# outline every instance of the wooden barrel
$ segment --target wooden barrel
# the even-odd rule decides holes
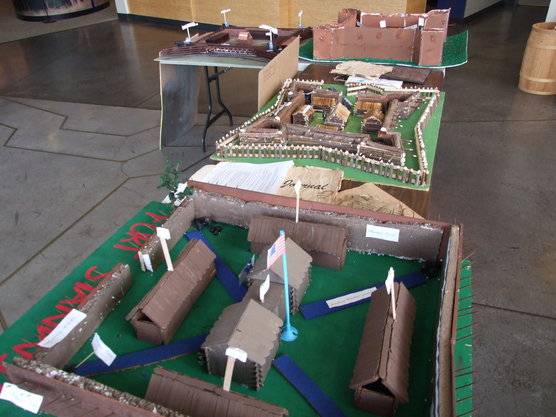
[[[522,63],[520,74],[519,89],[528,93],[543,95],[551,95],[556,94],[556,22],[544,22],[534,24],[531,31],[526,47]]]

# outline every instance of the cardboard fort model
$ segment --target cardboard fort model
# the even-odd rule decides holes
[[[249,225],[248,239],[251,243],[252,252],[261,253],[266,247],[274,242],[279,234],[280,230],[284,230],[286,236],[291,238],[298,245],[310,254],[313,260],[313,264],[326,267],[333,269],[341,269],[345,262],[347,238],[347,232],[345,228],[326,224],[300,221],[297,223],[293,220],[282,218],[266,216],[254,216]]]
[[[386,14],[361,12],[353,9],[344,9],[339,12],[338,23],[321,26],[313,29],[313,56],[319,59],[366,58],[405,61],[427,66],[441,65],[442,60],[443,46],[446,39],[449,16],[449,9],[435,10],[422,14]]]
[[[50,347],[39,347],[34,354],[34,359],[42,363],[47,364],[61,368],[65,366],[86,341],[90,338],[103,321],[116,306],[126,293],[131,286],[131,277],[129,265],[118,263],[94,289],[80,304],[76,309],[80,312],[86,314],[86,317],[76,326],[59,342]]]
[[[255,398],[238,393],[224,390],[220,387],[204,381],[160,367],[155,368],[151,377],[145,398],[150,401],[191,416],[218,417],[244,417],[248,416],[267,417],[284,417],[289,414],[286,409]]]
[[[430,324],[435,330],[436,337],[431,339],[431,378],[430,411],[431,415],[457,416],[455,397],[456,385],[455,373],[459,370],[453,349],[458,333],[455,322],[462,297],[470,302],[469,297],[459,292],[462,255],[462,226],[421,219],[413,219],[349,207],[337,206],[325,203],[301,201],[301,207],[303,219],[318,223],[341,226],[348,230],[348,249],[359,252],[374,253],[406,258],[423,260],[441,264],[439,275],[439,312]],[[152,417],[156,415],[182,417],[182,413],[117,390],[90,379],[66,372],[59,368],[14,356],[12,365],[7,361],[0,363],[7,370],[9,381],[31,392],[45,396],[40,411],[63,417],[81,415],[105,417],[111,416]],[[295,217],[295,199],[203,183],[189,181],[195,192],[184,201],[183,206],[193,210],[196,218],[208,217],[214,220],[246,228],[256,215],[278,215],[282,217]],[[261,318],[265,323],[273,322],[275,331],[262,327],[270,336],[274,331],[278,339],[281,320],[267,310],[251,300],[247,305],[255,311],[254,319]],[[399,242],[368,237],[366,232],[370,226],[386,226],[399,233]],[[398,294],[398,315],[404,317],[403,289],[397,288]],[[394,357],[389,354],[388,361],[379,363],[391,370],[401,369],[387,366]],[[401,399],[397,385],[390,385],[390,389]],[[385,327],[396,334],[397,324]],[[272,350],[269,342],[265,341],[264,345],[268,351]],[[379,298],[373,298],[372,306],[378,303]],[[209,390],[203,390],[201,395],[210,395]],[[270,351],[266,357],[271,358],[275,353]],[[247,345],[242,350],[254,350]],[[361,388],[369,388],[366,382]],[[123,372],[120,378],[127,378]]]
[[[298,310],[304,295],[310,282],[311,272],[311,256],[292,240],[288,237],[286,240],[286,248],[287,262],[290,305],[290,313],[295,314]],[[267,274],[270,278],[270,282],[280,284],[283,293],[283,264],[281,256],[268,270],[266,255],[269,247],[263,250],[260,256],[255,263],[248,277],[250,283],[265,281]],[[265,297],[264,307],[274,311],[274,307],[269,308]],[[274,300],[279,301],[277,296]],[[281,302],[283,303],[283,296]],[[272,301],[271,298],[268,302]]]
[[[366,84],[332,85],[327,88],[322,82],[286,79],[274,103],[241,126],[230,131],[216,143],[216,157],[225,160],[241,158],[310,159],[315,159],[348,167],[418,186],[430,184],[430,174],[428,158],[431,154],[430,143],[435,136],[438,126],[439,106],[442,100],[439,90],[428,88],[399,88],[387,91],[383,88]],[[305,110],[308,96],[314,110],[323,114],[308,124],[294,124],[294,116]],[[402,120],[418,108],[417,115],[408,123]],[[376,106],[364,103],[381,103],[377,113],[368,110]],[[351,105],[357,93],[357,102],[353,112],[344,103]],[[374,119],[363,122],[367,115]],[[304,119],[297,116],[296,123]],[[330,113],[329,118],[325,117],[324,113]],[[325,118],[327,124],[322,124]]]
[[[209,373],[215,375],[224,376],[227,362],[226,349],[232,347],[240,349],[247,353],[247,358],[246,362],[236,361],[233,371],[232,380],[257,390],[261,388],[275,356],[280,342],[280,331],[283,321],[274,314],[253,300],[245,299],[243,301],[225,308],[201,347],[201,358],[206,365]]]
[[[215,268],[214,263],[215,255],[201,240],[192,239],[185,248],[183,252],[175,263],[173,272],[167,271],[141,301],[125,318],[130,321],[136,332],[138,339],[159,344],[168,344],[178,328],[192,307],[194,303],[204,290],[215,274]]]
[[[222,26],[218,31],[210,32],[191,38],[191,43],[187,44],[180,42],[176,42],[179,46],[165,48],[158,53],[160,57],[200,54],[227,54],[248,55],[271,59],[275,57],[280,51],[284,49],[299,36],[303,39],[307,39],[311,36],[312,32],[310,28],[302,29],[277,29],[278,33],[273,38],[272,49],[269,49],[269,37],[267,36],[268,30],[257,28],[236,27],[232,26],[228,27]]]
[[[393,291],[396,295],[396,320],[392,319],[391,298],[387,292],[385,285],[373,293],[364,328],[354,369],[354,373],[350,383],[350,388],[355,390],[355,398],[356,408],[389,417],[393,416],[399,404],[407,402],[409,398],[408,394],[410,349],[416,306],[415,301],[405,286],[395,282]]]

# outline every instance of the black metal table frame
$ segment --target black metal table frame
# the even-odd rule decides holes
[[[202,137],[202,148],[203,152],[206,152],[206,135],[209,127],[226,113],[228,117],[230,126],[231,128],[233,124],[232,114],[222,101],[220,86],[220,75],[221,75],[231,70],[231,68],[226,68],[219,71],[217,66],[213,67],[213,73],[209,75],[209,67],[205,65],[204,69],[207,92],[208,109]],[[216,99],[221,108],[219,112],[213,115],[212,116],[213,107],[211,85],[214,81],[215,85],[216,93]]]

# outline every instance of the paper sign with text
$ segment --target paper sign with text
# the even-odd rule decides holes
[[[82,312],[75,309],[72,309],[55,328],[52,332],[45,337],[38,345],[45,348],[50,348],[52,347],[64,339],[82,320],[86,318],[86,314]]]
[[[374,238],[394,242],[399,242],[399,233],[400,233],[399,229],[391,228],[381,226],[369,225],[369,223],[366,227],[366,237]]]
[[[2,391],[0,393],[0,399],[8,401],[21,408],[32,413],[37,414],[39,411],[43,400],[43,396],[29,392],[20,388],[13,384],[5,382],[3,385]]]

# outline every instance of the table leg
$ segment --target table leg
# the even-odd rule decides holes
[[[202,146],[203,152],[206,152],[206,134],[209,127],[218,119],[226,113],[228,117],[230,126],[233,125],[232,115],[228,108],[224,104],[222,100],[219,80],[219,76],[229,71],[232,68],[227,68],[220,70],[216,67],[214,67],[214,73],[209,75],[209,71],[208,67],[204,67],[207,92],[208,107],[207,115],[202,137]],[[215,81],[216,93],[216,98],[221,109],[218,113],[212,116],[212,100],[211,83]]]

